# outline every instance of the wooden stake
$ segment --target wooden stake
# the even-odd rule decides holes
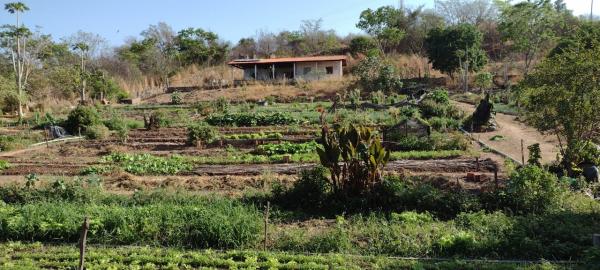
[[[270,206],[270,202],[268,200],[265,211],[264,228],[264,248],[265,252],[267,250],[268,238],[268,223]]]
[[[522,161],[522,165],[525,165],[524,147],[524,141],[525,140],[521,139],[521,151]]]
[[[495,188],[497,191],[499,187],[498,180],[498,169],[496,166],[494,169],[494,176]]]
[[[479,173],[480,169],[480,166],[479,157],[476,157],[476,169]]]
[[[45,139],[47,148],[49,148],[49,129],[45,129]]]
[[[88,217],[85,217],[84,221],[81,228],[81,236],[79,245],[80,249],[79,270],[83,270],[84,268],[84,262],[86,245],[87,233],[89,229],[89,221]]]

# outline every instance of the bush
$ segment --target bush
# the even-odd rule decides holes
[[[174,105],[179,105],[183,103],[182,96],[181,98],[181,93],[177,92],[175,92],[171,94],[171,104]]]
[[[187,128],[188,144],[193,145],[204,145],[212,143],[214,140],[218,139],[219,135],[218,130],[211,126],[203,122],[188,126]]]
[[[443,88],[435,88],[433,91],[429,92],[426,96],[426,98],[432,100],[437,103],[444,104],[450,104],[450,102],[449,95],[447,90]]]
[[[108,128],[101,124],[96,125],[88,126],[85,131],[85,137],[88,139],[94,139],[99,140],[108,138],[110,136],[110,132]]]
[[[65,123],[65,129],[72,134],[77,134],[81,130],[82,133],[84,133],[88,127],[95,126],[101,124],[100,117],[98,112],[95,107],[89,106],[85,106],[81,105],[76,108],[70,112]]]
[[[279,186],[273,190],[274,198],[279,205],[289,208],[296,209],[301,209],[306,211],[317,210],[325,206],[325,203],[331,189],[326,173],[326,169],[322,167],[318,167],[308,170],[304,170],[300,172],[299,179],[295,182],[291,188],[287,189]]]
[[[144,127],[149,130],[152,130],[170,126],[172,124],[172,120],[168,118],[167,112],[163,110],[158,110],[153,112],[149,115],[145,114],[144,117]]]
[[[555,175],[537,166],[527,165],[517,170],[511,175],[506,187],[506,194],[510,204],[515,211],[522,213],[541,213],[560,205],[565,194],[566,188],[559,181]]]
[[[390,93],[397,92],[402,88],[403,84],[394,67],[394,66],[375,56],[371,56],[362,61],[354,68],[353,73],[359,77],[359,83],[364,90],[369,91],[382,91],[389,94]]]
[[[104,125],[111,131],[115,131],[119,139],[124,142],[128,137],[130,126],[129,128],[129,123],[121,116],[114,115],[108,120],[104,121]]]

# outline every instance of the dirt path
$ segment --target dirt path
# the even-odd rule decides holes
[[[543,163],[548,163],[554,161],[559,151],[557,138],[553,136],[547,136],[543,135],[533,128],[528,126],[523,123],[516,120],[514,116],[500,113],[496,113],[496,120],[499,126],[498,130],[493,132],[479,133],[473,133],[474,137],[479,139],[495,149],[504,153],[516,160],[521,161],[521,139],[523,140],[525,149],[525,159],[527,159],[528,153],[527,146],[537,143],[541,144],[540,145]],[[454,102],[458,107],[467,113],[471,113],[475,110],[475,106],[466,103]],[[496,136],[502,136],[501,140],[490,140]]]

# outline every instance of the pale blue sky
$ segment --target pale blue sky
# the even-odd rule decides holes
[[[41,26],[44,33],[49,33],[57,39],[61,37],[68,36],[80,30],[99,34],[108,40],[111,45],[120,45],[127,37],[136,36],[149,25],[164,21],[173,27],[176,31],[188,27],[198,27],[217,32],[222,39],[235,43],[242,37],[254,36],[259,29],[274,31],[298,29],[302,20],[323,18],[323,28],[336,30],[341,35],[360,32],[355,26],[361,11],[367,8],[375,8],[385,5],[398,5],[399,0],[314,0],[292,1],[270,0],[69,0],[22,0],[32,9],[23,16],[25,24],[30,27]],[[566,0],[570,9],[574,9],[576,14],[589,14],[590,0]],[[413,7],[422,5],[433,8],[433,0],[405,0],[405,5]],[[0,17],[0,24],[14,23],[14,17],[4,11]],[[594,11],[600,15],[600,0]],[[0,3],[13,2],[5,0]]]

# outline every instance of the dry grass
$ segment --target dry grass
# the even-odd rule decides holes
[[[276,85],[265,83],[259,83],[255,85],[232,88],[211,90],[204,90],[196,91],[184,94],[183,99],[185,103],[193,103],[201,101],[208,101],[215,100],[222,97],[234,102],[263,100],[268,97],[272,96],[276,97],[278,101],[283,102],[290,101],[304,97],[307,99],[330,99],[337,93],[341,93],[347,90],[351,85],[354,80],[350,77],[345,77],[342,79],[317,81],[309,82],[300,82],[296,85]],[[151,104],[161,104],[171,102],[171,94],[163,94],[144,100],[144,103]]]

